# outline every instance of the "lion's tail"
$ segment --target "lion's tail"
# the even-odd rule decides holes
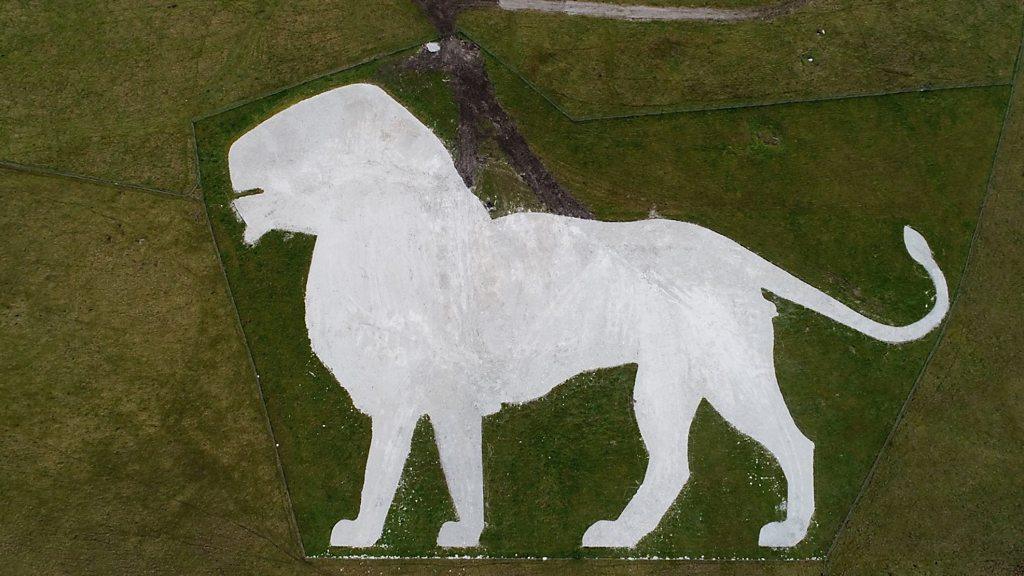
[[[918,321],[905,326],[892,326],[880,323],[866,317],[774,265],[770,265],[765,278],[764,288],[781,297],[808,308],[875,339],[890,343],[899,343],[915,340],[924,336],[939,324],[949,309],[948,287],[944,275],[938,266],[926,241],[918,232],[907,226],[904,230],[904,240],[909,255],[926,269],[936,289],[936,301],[931,311]]]

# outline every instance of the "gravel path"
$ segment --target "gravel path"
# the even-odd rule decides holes
[[[499,0],[498,4],[502,9],[516,11],[524,10],[561,13],[602,18],[645,21],[658,20],[687,21],[737,21],[774,18],[790,13],[806,5],[810,0],[790,0],[767,6],[746,8],[729,9],[702,7],[658,7],[638,5],[625,5],[577,0]]]

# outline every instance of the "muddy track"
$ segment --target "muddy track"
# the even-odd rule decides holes
[[[493,0],[414,0],[441,35],[440,49],[436,54],[423,49],[404,63],[408,68],[440,70],[448,77],[459,112],[459,120],[456,167],[467,185],[473,185],[479,164],[478,151],[481,140],[487,137],[493,137],[513,167],[550,212],[562,215],[588,219],[594,218],[593,214],[554,178],[537,155],[532,151],[513,120],[498,102],[491,82],[486,72],[480,50],[475,44],[456,36],[455,19],[462,10],[472,7],[497,5]]]
[[[785,0],[768,6],[738,9],[692,8],[663,8],[644,6],[629,6],[570,0],[413,0],[436,29],[441,38],[439,52],[421,50],[405,62],[405,67],[416,70],[440,70],[449,80],[459,112],[457,139],[456,168],[467,185],[473,186],[480,164],[479,145],[484,138],[493,137],[508,158],[512,166],[549,211],[561,215],[592,219],[594,215],[554,178],[530,147],[512,119],[497,100],[478,46],[456,35],[456,19],[461,11],[469,8],[498,6],[508,10],[533,10],[635,20],[688,20],[731,21],[774,18],[788,14],[808,4],[810,0]]]
[[[569,0],[499,0],[498,5],[504,10],[551,12],[600,18],[647,21],[652,20],[683,21],[735,21],[772,19],[791,13],[805,6],[811,0],[786,0],[770,5],[757,7],[729,9],[704,7],[658,7],[639,5],[624,5],[601,2]]]

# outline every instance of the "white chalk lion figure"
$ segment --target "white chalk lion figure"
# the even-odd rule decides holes
[[[527,403],[581,372],[632,363],[638,366],[633,393],[636,419],[649,458],[643,482],[618,518],[595,522],[581,538],[586,547],[633,547],[658,524],[689,478],[687,434],[699,402],[704,398],[735,428],[757,441],[776,458],[787,480],[786,518],[761,527],[760,545],[789,548],[804,539],[814,510],[813,444],[796,426],[779,389],[773,363],[773,304],[763,296],[763,289],[876,339],[894,344],[920,338],[938,325],[948,309],[947,283],[923,237],[909,227],[903,229],[906,251],[928,272],[936,291],[935,305],[921,320],[900,328],[872,321],[724,236],[694,224],[660,219],[619,223],[584,220],[542,213],[518,213],[494,219],[461,180],[444,145],[429,129],[379,87],[359,83],[331,90],[286,108],[243,135],[229,149],[230,178],[236,192],[255,191],[235,198],[232,206],[245,224],[244,241],[252,245],[272,228],[317,236],[305,292],[306,324],[313,351],[349,393],[356,407],[372,418],[372,435],[357,518],[339,520],[329,538],[333,546],[366,547],[378,542],[407,457],[416,421],[426,414],[434,427],[441,463],[458,518],[442,525],[436,542],[443,547],[478,547],[484,519],[481,420],[507,403]]]

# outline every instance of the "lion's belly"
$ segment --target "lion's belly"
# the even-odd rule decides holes
[[[717,236],[699,227],[671,222],[601,223],[537,214],[523,214],[500,219],[504,253],[499,248],[493,289],[503,297],[489,316],[496,320],[481,329],[496,357],[510,360],[501,374],[507,383],[505,402],[524,402],[546,394],[551,388],[580,373],[628,363],[678,362],[681,355],[701,356],[707,341],[738,311],[752,312],[771,305],[735,271],[737,263],[729,258],[715,260],[714,255],[720,253]]]
[[[649,312],[652,296],[634,272],[594,246],[574,228],[576,221],[543,217],[506,220],[502,245],[494,248],[493,271],[484,275],[490,280],[482,289],[490,294],[480,299],[490,321],[480,327],[481,338],[500,373],[505,403],[520,403],[542,396],[559,384],[583,372],[635,362],[638,350],[637,329],[642,318]]]
[[[563,323],[539,337],[535,333],[527,336],[527,341],[514,355],[496,361],[497,372],[500,376],[503,403],[523,403],[546,395],[551,389],[581,373],[636,362],[637,358],[637,347],[631,335],[612,329],[599,321],[571,325]]]

